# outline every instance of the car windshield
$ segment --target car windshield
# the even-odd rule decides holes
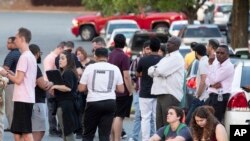
[[[239,86],[246,86],[250,85],[250,78],[249,80],[250,76],[250,72],[249,74],[250,70],[250,66],[243,66],[242,71],[241,81],[241,85]]]
[[[173,30],[180,30],[187,24],[177,24],[173,26]]]
[[[190,38],[200,38],[204,37],[202,38],[217,37],[221,37],[221,36],[220,32],[218,28],[214,28],[210,27],[212,28],[202,27],[198,27],[200,28],[189,28],[185,31],[184,36],[184,37],[188,38],[192,37]]]
[[[220,6],[218,10],[219,11],[223,13],[228,13],[232,11],[232,5],[223,5],[225,6]]]
[[[168,40],[168,36],[164,34],[153,35],[149,34],[137,34],[139,35],[135,35],[132,42],[131,49],[134,51],[141,51],[143,46],[144,42],[148,40],[153,36],[155,36],[160,39],[161,43],[166,43]]]
[[[126,39],[131,38],[134,34],[135,32],[126,31],[128,32],[124,31],[122,32],[116,32],[115,35],[119,34],[123,34],[124,35]]]
[[[180,48],[179,50],[182,56],[185,57],[186,54],[190,52],[190,49],[182,49]]]
[[[132,24],[126,23],[124,24],[111,24],[108,31],[108,34],[112,34],[113,30],[116,29],[121,28],[125,28],[138,29],[137,25],[136,24]]]

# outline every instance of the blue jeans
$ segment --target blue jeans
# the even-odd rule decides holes
[[[139,136],[141,129],[141,114],[139,106],[139,92],[137,92],[133,94],[133,101],[135,113],[134,122],[132,133],[132,138],[135,140],[133,141],[137,141],[139,140]],[[150,123],[151,122],[151,127],[150,136],[151,136],[155,133],[154,124],[152,122],[153,122],[151,119]]]
[[[202,101],[197,98],[193,98],[192,102],[188,111],[186,118],[186,123],[188,126],[191,120],[192,116],[192,115],[196,108],[200,106],[204,105],[204,101],[202,99]]]

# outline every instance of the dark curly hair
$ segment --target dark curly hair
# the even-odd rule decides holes
[[[206,140],[206,141],[211,139],[211,137],[215,136],[215,129],[217,124],[219,124],[219,122],[213,114],[214,114],[214,110],[213,107],[209,106],[201,106],[197,108],[196,109],[193,114],[190,124],[191,134],[192,132],[193,139],[198,140]],[[200,127],[197,123],[195,119],[195,117],[198,117],[203,118],[207,120],[206,125],[204,127]]]

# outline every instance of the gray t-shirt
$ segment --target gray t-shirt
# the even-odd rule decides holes
[[[158,130],[156,134],[160,136],[163,141],[164,141],[169,138],[175,138],[177,135],[177,131],[172,131],[171,128],[170,128],[167,136],[165,138],[164,131],[166,127],[165,125],[164,127],[162,127]],[[183,128],[179,130],[179,132],[178,136],[183,136],[181,137],[185,138],[185,141],[192,141],[192,138],[191,133],[188,127],[186,126],[184,127]]]

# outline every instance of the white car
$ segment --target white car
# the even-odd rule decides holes
[[[173,21],[170,26],[169,31],[169,33],[173,36],[178,36],[179,31],[186,25],[188,24],[188,21],[186,20],[180,20],[176,21]],[[196,20],[192,23],[195,24],[200,24],[200,21]]]
[[[108,21],[104,28],[104,29],[101,30],[101,36],[103,36],[105,38],[106,42],[109,41],[110,38],[112,33],[115,29],[127,28],[131,29],[135,29],[140,30],[140,28],[136,21],[132,20],[122,19],[118,19],[120,20],[112,20]]]
[[[115,35],[119,34],[123,34],[125,36],[126,40],[126,44],[128,45],[130,41],[130,40],[136,31],[140,31],[137,29],[123,28],[119,29],[115,29],[112,33],[110,37],[110,38],[107,43],[107,47],[113,46],[114,40]]]
[[[227,105],[227,109],[226,109],[224,122],[227,132],[230,133],[230,125],[249,125],[250,123],[250,94],[249,90],[248,93],[243,87],[250,85],[250,62],[249,58],[244,60],[243,59],[238,62],[235,66],[235,71],[234,78],[232,86],[232,92]]]
[[[227,23],[229,19],[230,14],[232,10],[232,3],[219,3],[221,4],[217,4],[215,5],[214,16],[214,24],[220,25],[224,25],[227,24]]]
[[[216,39],[218,40],[220,44],[227,44],[226,37],[222,35],[222,34],[219,29],[217,25],[207,24],[201,24],[199,25],[188,25],[181,29],[181,30],[179,33],[178,37],[182,38],[182,43],[186,44],[184,45],[189,45],[193,42],[201,43],[202,44],[207,45],[208,41],[211,39]]]

